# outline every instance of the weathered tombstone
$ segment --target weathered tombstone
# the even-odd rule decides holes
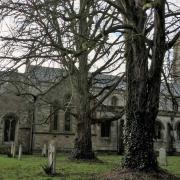
[[[14,146],[13,150],[13,154],[12,154],[14,159],[15,155],[16,155],[16,147],[14,142],[14,144],[13,148]]]
[[[160,148],[159,151],[159,159],[158,157],[159,163],[160,165],[165,166],[167,165],[167,157],[165,148]]]
[[[11,146],[10,154],[13,155],[13,149],[14,143],[12,141]]]
[[[52,154],[53,156],[52,147],[54,145],[50,144],[49,144],[48,155],[48,161],[49,167],[52,165],[53,161],[53,157]]]
[[[48,162],[49,166],[51,169],[51,174],[56,174],[56,149],[54,144],[50,144],[49,146],[48,153]]]
[[[47,148],[46,144],[44,144],[42,150],[42,156],[44,156],[44,158],[47,154]]]
[[[11,147],[11,154],[13,158],[15,157],[16,149],[15,144],[16,143],[12,142]]]
[[[22,152],[22,145],[20,143],[19,148],[18,160],[21,160]]]

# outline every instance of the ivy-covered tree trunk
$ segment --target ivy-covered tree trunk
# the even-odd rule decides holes
[[[164,0],[158,0],[156,7],[154,9],[154,18],[155,16],[154,25],[154,35],[152,45],[152,57],[150,67],[148,67],[148,53],[149,51],[146,44],[147,42],[146,35],[144,30],[146,25],[146,14],[142,7],[138,6],[132,7],[132,16],[130,19],[129,17],[125,19],[126,23],[134,25],[135,29],[134,31],[129,31],[125,38],[126,38],[126,56],[127,62],[126,66],[127,78],[127,107],[126,111],[125,134],[125,154],[123,162],[123,167],[130,169],[147,170],[155,170],[158,168],[157,161],[153,146],[153,142],[155,125],[155,120],[157,116],[158,112],[159,104],[159,98],[161,79],[161,75],[162,67],[164,56],[165,49],[164,20]]]
[[[140,36],[141,37],[134,37],[131,42],[132,43],[128,45],[127,66],[127,107],[125,127],[125,157],[123,166],[129,168],[139,168],[137,169],[151,168],[155,167],[156,169],[157,164],[154,152],[153,145],[153,135],[154,123],[156,114],[152,114],[156,112],[149,112],[148,87],[148,61],[147,52],[144,39]]]

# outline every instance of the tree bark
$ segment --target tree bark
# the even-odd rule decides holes
[[[146,15],[143,9],[140,5],[134,7],[130,6],[132,9],[132,18],[131,16],[125,19],[126,23],[131,23],[136,27],[137,33],[133,32],[128,32],[126,39],[126,56],[127,62],[126,66],[127,80],[127,107],[126,111],[125,134],[125,154],[123,162],[123,168],[143,170],[157,170],[158,166],[156,157],[153,146],[153,142],[155,125],[155,120],[157,116],[158,112],[159,104],[159,99],[161,80],[161,73],[165,51],[165,38],[164,31],[165,33],[164,12],[164,8],[165,0],[158,0],[157,5],[154,9],[154,18],[155,16],[154,25],[154,32],[152,54],[152,59],[150,68],[148,70],[148,51],[145,40],[146,40],[146,36],[143,29],[145,29]]]
[[[87,61],[87,56],[86,54],[82,56],[80,60],[79,69],[80,73],[79,73],[77,78],[78,80],[77,84],[78,96],[78,105],[77,110],[78,108],[77,126],[75,142],[74,148],[72,152],[72,158],[79,159],[92,159],[95,157],[92,149],[91,132],[91,126],[90,107],[90,100],[88,80]]]
[[[91,132],[91,122],[89,118],[87,117],[86,113],[82,113],[84,114],[81,114],[78,120],[77,129],[77,133],[75,141],[74,148],[71,155],[73,159],[85,159],[89,160],[90,159],[94,159],[95,157],[94,153],[92,149]]]
[[[91,131],[91,127],[90,106],[90,96],[89,92],[90,88],[88,77],[88,54],[87,52],[83,52],[78,58],[79,66],[79,70],[76,78],[77,80],[76,87],[78,95],[78,100],[79,102],[77,106],[78,111],[77,124],[77,128],[75,141],[74,148],[71,155],[73,159],[91,159],[95,158],[92,148]],[[90,31],[88,25],[87,19],[87,15],[89,14],[91,3],[90,5],[90,1],[85,0],[81,0],[83,1],[80,1],[80,8],[79,12],[80,16],[79,23],[79,36],[77,37],[78,41],[76,42],[77,44],[77,49],[81,50],[85,48],[87,41],[88,36],[90,35]]]
[[[157,167],[157,163],[153,147],[153,135],[154,123],[156,115],[152,112],[148,112],[148,61],[147,52],[145,44],[144,38],[140,36],[135,38],[128,44],[127,69],[127,106],[125,128],[125,155],[124,159],[123,166],[127,168],[146,169],[154,169]]]
[[[75,142],[74,148],[72,152],[72,158],[77,159],[91,159],[95,158],[92,148],[91,131],[91,126],[90,107],[89,91],[88,78],[88,72],[86,71],[86,67],[87,68],[85,59],[82,60],[80,64],[80,73],[78,79],[78,85],[77,90],[78,88],[78,101],[79,99],[78,108],[77,126]]]

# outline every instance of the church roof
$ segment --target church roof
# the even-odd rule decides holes
[[[41,66],[33,66],[31,65],[28,70],[30,78],[31,78],[37,81],[42,82],[53,82],[57,81],[63,77],[66,73],[66,71],[62,69],[58,68],[47,67]],[[97,88],[102,88],[106,86],[109,86],[116,82],[118,79],[118,77],[112,75],[100,74],[98,75],[96,75],[94,79],[93,77],[93,86]],[[125,89],[125,83],[124,81],[120,83],[119,84],[116,89]],[[89,74],[89,78],[91,75],[92,74]]]
[[[33,66],[31,65],[28,70],[28,73],[30,78],[35,80],[39,82],[53,82],[60,78],[62,78],[64,70],[63,72],[63,70],[59,68],[55,68],[40,66]]]
[[[29,79],[30,79],[37,83],[40,82],[47,82],[51,83],[56,82],[61,79],[62,79],[63,76],[66,75],[66,71],[63,69],[50,67],[38,66],[31,65],[28,69],[28,73]],[[111,75],[103,74],[98,74],[100,75],[96,75],[94,79],[93,77],[93,87],[96,88],[103,88],[106,86],[110,86],[116,82],[118,82],[117,81],[119,77]],[[8,73],[0,71],[0,81],[2,82],[10,79],[11,75],[13,78],[18,77],[23,77],[23,75],[24,74],[13,71]],[[174,83],[170,83],[168,84],[171,91],[174,96],[179,96],[180,94],[180,84],[179,84],[175,82]],[[161,93],[167,95],[169,94],[168,89],[165,82],[164,81],[161,85]],[[118,90],[125,90],[126,86],[126,83],[124,79],[118,84],[119,85],[115,88]],[[89,74],[90,77],[93,74]]]

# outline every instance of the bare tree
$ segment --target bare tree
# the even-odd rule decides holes
[[[103,90],[99,93],[93,96],[91,92],[93,83],[95,78],[106,70],[116,64],[115,70],[121,65],[120,59],[125,57],[126,61],[127,95],[126,117],[125,130],[125,156],[123,166],[127,168],[145,169],[157,169],[157,162],[153,148],[154,128],[159,106],[159,97],[161,81],[161,74],[166,51],[173,46],[179,36],[179,11],[178,7],[164,0],[151,1],[114,1],[107,0],[103,1],[88,0],[74,1],[37,1],[33,0],[27,1],[2,1],[0,5],[1,9],[1,23],[8,21],[10,16],[17,22],[14,25],[8,24],[9,34],[1,35],[3,54],[1,54],[1,59],[14,61],[17,67],[21,64],[27,62],[27,57],[31,64],[33,61],[42,64],[50,59],[66,69],[71,74],[75,77],[73,85],[77,91],[79,100],[76,114],[77,122],[77,136],[74,149],[72,155],[75,158],[90,159],[94,157],[91,140],[91,124],[93,111],[98,107],[121,80],[121,78],[116,78],[106,94]],[[97,97],[97,95],[102,95],[95,105],[91,106],[91,100]],[[20,54],[15,53],[20,46],[24,52]],[[114,31],[114,40],[108,40]],[[100,59],[100,66],[94,68],[98,63]],[[106,60],[102,62],[102,59],[107,56]],[[117,46],[121,41],[121,46],[117,48]],[[176,10],[171,9],[172,5]],[[124,39],[120,38],[124,35]]]
[[[113,48],[117,46],[124,46],[119,42],[123,42],[122,36],[115,36],[111,33],[121,28],[121,26],[116,27],[116,22],[110,15],[118,16],[117,11],[110,8],[112,6],[100,1],[88,0],[74,1],[55,1],[57,0],[47,1],[32,0],[24,1],[15,1],[9,0],[0,2],[1,18],[1,23],[4,28],[6,28],[6,32],[1,33],[1,54],[2,64],[8,61],[14,62],[13,67],[17,68],[23,64],[31,64],[35,63],[40,65],[50,63],[54,63],[66,70],[68,75],[73,75],[73,81],[72,85],[75,89],[77,93],[76,112],[75,116],[77,120],[77,127],[75,145],[72,154],[72,158],[83,159],[91,159],[95,157],[92,149],[91,132],[92,115],[99,105],[101,105],[106,98],[120,82],[122,78],[120,73],[118,77],[114,77],[110,85],[99,92],[93,94],[92,92],[98,75],[103,73],[112,72],[120,67],[123,61],[120,53],[123,48]],[[94,100],[96,100],[94,104],[90,103]]]
[[[161,76],[165,54],[167,50],[171,48],[180,35],[179,27],[180,13],[178,6],[165,0],[149,1],[136,0],[128,1],[124,0],[120,1],[116,1],[104,0],[116,9],[121,16],[118,22],[131,28],[125,31],[124,37],[125,37],[126,46],[124,55],[126,59],[127,96],[125,132],[125,155],[123,165],[125,168],[145,170],[156,170],[158,166],[155,153],[154,154],[153,144],[155,120],[158,114],[161,80]]]

